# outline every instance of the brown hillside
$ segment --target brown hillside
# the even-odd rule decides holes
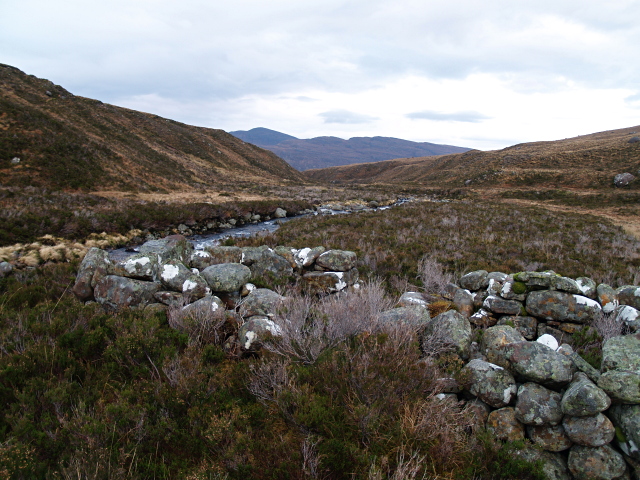
[[[242,141],[221,130],[191,126],[150,114],[109,105],[93,99],[76,96],[49,81],[28,75],[13,67],[0,64],[0,186],[34,186],[87,191],[110,190],[148,192],[186,190],[197,188],[263,184],[302,183],[305,177],[273,153]]]
[[[375,163],[360,164],[305,171],[305,175],[314,181],[335,182],[374,183],[458,187],[466,184],[475,187],[519,187],[536,186],[552,188],[564,187],[598,189],[611,187],[614,174],[625,172],[637,173],[640,168],[640,142],[629,144],[629,140],[640,133],[640,126],[603,132],[556,141],[519,144],[502,150],[485,152],[474,150],[459,154],[392,160]]]

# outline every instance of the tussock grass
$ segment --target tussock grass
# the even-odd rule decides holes
[[[510,273],[526,270],[553,270],[569,277],[588,276],[597,281],[616,286],[637,283],[640,263],[640,241],[603,219],[586,215],[551,212],[541,208],[521,207],[476,201],[472,202],[425,202],[405,205],[388,211],[339,216],[306,218],[286,223],[272,235],[239,241],[240,245],[267,243],[274,246],[284,244],[299,248],[310,245],[324,245],[328,247],[357,251],[360,271],[366,275],[373,272],[385,279],[388,288],[392,289],[404,279],[422,288],[418,266],[420,259],[425,258],[443,265],[445,273],[458,277],[467,272],[480,269]]]

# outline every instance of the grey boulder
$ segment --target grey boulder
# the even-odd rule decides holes
[[[355,268],[346,272],[307,272],[302,277],[302,284],[310,293],[317,294],[335,293],[344,289],[349,286],[354,285],[358,279],[358,270]]]
[[[99,281],[94,290],[94,294],[96,301],[111,310],[116,311],[126,307],[143,307],[154,300],[154,295],[162,286],[158,283],[150,282],[112,275],[108,275]]]
[[[525,383],[518,388],[515,410],[516,418],[521,422],[527,425],[533,425],[537,426],[546,425],[556,425],[561,422],[563,415],[560,405],[562,395],[535,383]]]
[[[261,316],[271,317],[275,316],[277,308],[286,299],[274,291],[265,288],[259,288],[250,292],[245,298],[240,309],[244,317]]]
[[[527,436],[529,437],[534,444],[545,450],[552,452],[560,452],[568,449],[574,444],[569,437],[568,437],[562,424],[556,425],[545,425],[537,426],[531,425],[526,427]]]
[[[613,399],[621,403],[634,404],[640,404],[640,334],[635,334],[610,338],[603,344],[603,356],[601,368],[602,373],[597,385],[602,389]]]
[[[581,371],[575,374],[572,382],[563,395],[561,404],[563,413],[574,417],[589,416],[595,415],[608,409],[611,404],[611,400],[603,390],[598,387],[590,380],[586,374]]]
[[[139,251],[142,254],[152,254],[157,256],[158,264],[162,264],[172,260],[176,260],[184,264],[188,264],[194,248],[192,244],[182,235],[177,234],[168,236],[162,239],[149,241],[140,246]]]
[[[604,415],[600,413],[594,416],[582,417],[565,416],[563,420],[564,429],[568,436],[575,444],[592,447],[597,447],[605,445],[611,442],[615,435],[615,429],[611,421]]]
[[[71,290],[80,301],[88,301],[94,299],[94,288],[101,279],[108,275],[111,265],[107,252],[92,246],[86,254],[82,261],[77,274],[75,283]]]
[[[500,408],[509,405],[516,394],[516,383],[512,374],[507,370],[499,366],[477,359],[473,359],[461,370],[461,375],[465,380],[466,389],[472,394],[487,404],[495,408]]]
[[[600,305],[595,301],[586,297],[558,291],[534,291],[528,295],[526,303],[526,310],[531,315],[540,318],[553,321],[580,323],[591,323],[594,318],[600,313],[601,309]]]
[[[327,271],[345,272],[355,267],[357,258],[355,252],[340,250],[329,250],[318,256],[315,263],[319,267]]]
[[[472,333],[470,321],[456,311],[450,310],[435,316],[427,325],[425,329],[425,335],[436,334],[442,337],[443,342],[452,346],[457,354],[463,359],[468,359]]]
[[[251,271],[247,266],[237,263],[228,263],[224,264],[212,265],[206,268],[201,272],[201,276],[205,279],[212,291],[217,292],[233,292],[238,291],[248,282],[251,275]]]
[[[461,277],[459,282],[461,288],[470,290],[471,291],[476,291],[485,288],[487,288],[489,284],[488,273],[486,270],[479,270],[468,273]]]
[[[578,445],[573,445],[570,450],[568,460],[568,467],[572,475],[578,480],[613,480],[623,475],[626,469],[626,465],[623,456],[608,445],[598,447],[589,447]]]
[[[616,443],[624,453],[637,461],[640,461],[640,405],[624,405],[620,404],[614,406],[607,412],[615,428],[616,438]]]
[[[575,371],[575,367],[570,359],[563,355],[538,342],[526,342],[512,343],[502,347],[506,359],[511,366],[511,369],[524,380],[541,384],[553,388],[559,388],[569,383]]]

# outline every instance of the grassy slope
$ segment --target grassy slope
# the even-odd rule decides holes
[[[439,186],[462,187],[468,179],[473,187],[563,187],[601,189],[612,188],[613,175],[627,171],[635,174],[640,167],[640,143],[627,142],[640,131],[640,126],[622,129],[604,132],[551,142],[539,142],[520,144],[497,151],[482,152],[475,150],[460,154],[408,159],[399,159],[371,164],[363,164],[306,171],[307,177],[317,181],[328,181]]]
[[[4,185],[48,187],[58,189],[153,191],[180,190],[211,186],[222,187],[229,185],[299,183],[303,180],[301,174],[270,152],[246,143],[220,130],[190,126],[149,114],[109,105],[96,100],[75,96],[49,81],[30,76],[10,66],[0,65],[0,176]],[[15,156],[21,159],[19,164],[10,163]]]

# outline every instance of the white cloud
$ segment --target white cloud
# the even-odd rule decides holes
[[[22,0],[3,10],[0,20],[0,44],[5,45],[0,61],[53,81],[78,94],[167,116],[183,122],[231,130],[265,126],[301,137],[332,134],[340,137],[381,135],[486,148],[532,140],[552,139],[638,124],[637,80],[640,76],[636,50],[640,40],[640,2],[633,0],[532,0],[458,1],[386,0],[228,1],[216,0],[105,0],[101,2]]]

